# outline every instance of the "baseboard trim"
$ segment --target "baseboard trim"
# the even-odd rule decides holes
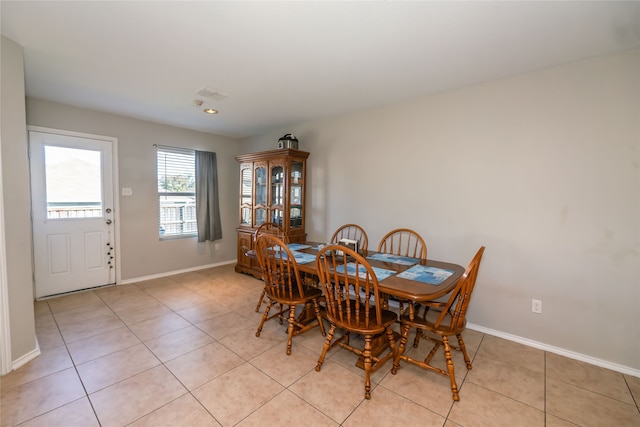
[[[217,263],[209,264],[190,268],[166,272],[152,275],[123,280],[122,280],[117,284],[121,285],[134,283],[142,281],[155,279],[174,275],[184,273],[196,271],[225,265],[234,264],[236,263],[236,260],[230,260]]]
[[[12,370],[15,370],[19,368],[39,356],[41,353],[41,351],[36,337],[36,343],[35,349],[25,354],[12,362]]]
[[[553,346],[518,336],[492,329],[471,323],[467,323],[467,328],[480,332],[515,342],[535,348],[594,365],[632,376],[640,378],[640,370],[589,356],[562,348]]]

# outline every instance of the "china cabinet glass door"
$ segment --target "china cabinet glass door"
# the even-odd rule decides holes
[[[291,165],[290,188],[290,228],[303,228],[303,212],[304,194],[303,188],[304,182],[303,183],[304,172],[304,163],[300,161],[292,161]]]
[[[285,185],[284,168],[282,164],[275,163],[271,165],[270,171],[271,185],[270,199],[271,221],[283,227],[287,226],[283,223],[284,201],[285,194],[284,193]]]
[[[259,226],[267,221],[267,169],[265,164],[256,164],[255,171],[255,177],[256,181],[255,186],[255,201],[254,205],[255,211],[255,227]]]
[[[252,205],[253,183],[253,172],[250,165],[244,166],[241,169],[241,225],[252,226]]]

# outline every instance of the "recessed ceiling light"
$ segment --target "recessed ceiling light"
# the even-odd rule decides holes
[[[204,112],[210,114],[217,114],[218,112],[218,111],[212,108],[208,108],[204,109]]]

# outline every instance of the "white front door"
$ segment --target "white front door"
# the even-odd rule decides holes
[[[29,132],[33,237],[36,298],[115,283],[116,271],[114,251],[115,246],[113,191],[113,139],[33,130]]]

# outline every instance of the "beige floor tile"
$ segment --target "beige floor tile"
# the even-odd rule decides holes
[[[538,373],[544,373],[545,365],[545,352],[528,346],[489,335],[485,335],[483,339],[477,354],[481,354],[490,358],[500,360],[512,366],[519,366]]]
[[[62,311],[69,310],[74,308],[86,306],[95,303],[102,303],[102,300],[92,291],[85,291],[68,295],[51,298],[46,300],[51,311],[56,314]]]
[[[290,426],[303,425],[317,427],[338,427],[339,424],[334,421],[294,394],[287,390],[284,390],[253,413],[239,423],[236,427],[258,427],[282,425],[283,426]]]
[[[274,347],[279,347],[282,355],[286,355],[286,337],[274,332],[267,330],[262,331],[260,337],[256,337],[256,333],[257,327],[249,327],[222,338],[219,342],[237,354],[244,359],[248,360]],[[292,353],[297,350],[296,341],[297,337],[293,337]]]
[[[573,359],[547,352],[546,355],[546,375],[556,380],[568,383],[587,390],[594,391],[598,393],[621,401],[625,403],[634,404],[633,398],[627,387],[623,374]]]
[[[131,284],[147,292],[151,290],[159,288],[161,289],[167,287],[177,286],[177,283],[169,277],[165,277],[157,278],[135,283],[136,284]]]
[[[164,366],[160,365],[97,392],[89,396],[101,425],[105,427],[126,425],[148,414],[187,393],[187,391]]]
[[[233,264],[126,285],[112,286],[34,302],[36,331],[42,356],[0,379],[0,425],[53,426],[98,426],[94,406],[103,426],[132,424],[137,426],[304,425],[334,426],[379,425],[442,425],[446,427],[499,426],[503,425],[560,427],[600,425],[639,425],[640,378],[624,375],[468,329],[463,334],[474,369],[467,371],[461,352],[452,352],[461,401],[453,403],[448,377],[403,362],[397,375],[390,374],[391,360],[372,375],[372,400],[364,400],[364,371],[356,366],[357,355],[338,347],[330,350],[320,373],[314,370],[325,340],[317,327],[293,339],[293,355],[285,356],[287,324],[267,321],[259,338],[254,336],[262,314],[254,310],[263,282],[249,275],[235,273]],[[426,342],[413,350],[413,330],[406,351],[415,358],[424,358],[431,346]],[[431,363],[446,370],[443,352],[439,350]],[[83,380],[91,396],[87,398]]]
[[[124,298],[125,300],[142,294],[147,294],[142,290],[133,284],[129,284],[125,285],[118,285],[102,288],[95,291],[96,295],[98,295],[105,303],[109,304]]]
[[[77,323],[73,323],[66,325],[60,325],[60,331],[66,343],[68,344],[78,340],[93,336],[125,326],[123,322],[113,313],[108,313],[93,318],[89,321],[80,321]]]
[[[428,371],[412,364],[402,364],[396,375],[389,374],[384,377],[380,384],[400,395],[409,399],[442,416],[446,417],[449,413],[453,404],[452,393],[448,376],[441,375],[435,372]],[[460,400],[465,399],[465,394],[458,383],[460,391]]]
[[[152,339],[184,328],[190,326],[190,323],[176,313],[170,312],[170,313],[151,319],[128,325],[129,327],[134,334],[142,341],[147,341]]]
[[[36,327],[36,334],[39,346],[41,350],[44,350],[64,345],[64,342],[57,326],[57,325],[50,327]]]
[[[454,404],[448,418],[453,421],[466,427],[487,426],[487,427],[500,426],[545,427],[545,416],[544,412],[527,405],[471,383],[464,382],[460,400]]]
[[[173,310],[177,311],[189,308],[198,305],[206,303],[210,301],[207,297],[198,293],[187,290],[180,295],[170,298],[163,299],[162,302],[167,306]]]
[[[125,324],[130,325],[149,320],[173,313],[171,309],[154,299],[151,299],[148,303],[116,312],[118,316]]]
[[[36,417],[81,398],[86,395],[74,368],[70,368],[9,389],[2,390],[1,409],[2,415],[1,426],[12,426]]]
[[[42,300],[44,301],[35,301],[34,304],[34,313],[36,317],[36,318],[47,314],[51,314],[51,311],[48,304],[46,300]]]
[[[217,427],[221,426],[202,406],[192,395],[186,394],[149,414],[128,426],[133,427],[174,427],[178,426],[201,427]]]
[[[99,334],[86,338],[75,341],[67,345],[68,349],[75,364],[81,364],[89,361],[140,343],[140,340],[127,328],[122,325],[121,327]]]
[[[627,426],[640,425],[640,414],[636,405],[624,403],[618,400],[595,393],[548,377],[546,388],[546,409],[548,413],[567,421],[587,427],[592,426]]]
[[[546,417],[545,427],[575,427],[578,425],[573,423],[572,423],[547,413],[545,419]]]
[[[174,282],[166,283],[162,285],[144,288],[145,292],[160,301],[163,301],[171,298],[178,297],[186,292],[190,292],[190,291],[178,283]]]
[[[423,427],[441,427],[445,421],[445,418],[387,389],[383,387],[376,387],[375,394],[371,400],[365,400],[346,420],[342,425],[345,427],[366,427],[371,426],[373,421],[376,425],[385,426],[409,426],[418,424]],[[350,392],[345,390],[344,393]]]
[[[53,410],[20,425],[20,427],[49,427],[58,426],[99,427],[98,421],[89,402],[88,398],[84,397]]]
[[[490,359],[482,355],[478,355],[474,362],[475,366],[469,373],[465,382],[470,382],[503,395],[527,404],[540,410],[545,410],[545,375],[531,371],[524,368],[509,365],[499,360]]]
[[[159,365],[160,361],[143,344],[139,344],[116,352],[77,366],[77,370],[84,385],[87,392],[90,394],[135,375]]]
[[[194,326],[189,327],[173,332],[164,335],[145,342],[148,347],[162,362],[166,362],[180,356],[213,342],[211,337]]]
[[[174,359],[166,363],[166,366],[190,391],[246,362],[237,355],[219,343],[213,342]]]
[[[197,324],[196,326],[204,331],[212,337],[219,340],[229,335],[234,334],[244,329],[252,327],[257,327],[257,324],[246,318],[236,313],[232,313],[222,314],[211,319]]]
[[[20,385],[64,370],[73,367],[73,364],[65,346],[61,346],[50,349],[42,350],[41,355],[32,360],[18,369],[11,372],[3,377],[2,388],[6,389]]]
[[[36,329],[40,329],[57,328],[57,324],[52,313],[49,312],[35,317],[35,325]]]
[[[245,363],[196,389],[192,393],[213,416],[223,425],[234,425],[253,412],[284,389],[281,385],[254,367]]]
[[[133,289],[137,289],[137,291],[130,291],[127,293],[116,296],[114,295],[110,298],[106,298],[106,302],[111,309],[116,312],[129,311],[141,307],[145,307],[151,305],[157,304],[160,302],[152,296],[138,288],[131,288]]]
[[[218,315],[228,313],[230,310],[218,301],[211,301],[207,300],[207,302],[193,306],[177,311],[178,314],[194,324],[208,320]]]
[[[250,363],[272,378],[273,378],[285,387],[289,386],[302,377],[315,369],[318,355],[305,348],[295,348],[291,355],[287,356],[281,346],[276,346],[250,360]]]
[[[54,315],[57,325],[61,327],[72,325],[85,322],[90,322],[97,318],[104,316],[112,315],[113,311],[105,304],[99,300],[80,306],[76,306],[69,309],[57,312]]]
[[[365,383],[363,378],[347,369],[329,360],[325,360],[320,372],[312,371],[290,386],[289,390],[307,402],[338,423],[342,423],[364,399],[364,387]],[[372,400],[376,398],[376,389],[372,388]],[[336,393],[336,390],[349,390],[349,393]],[[372,383],[372,387],[376,384]]]
[[[630,391],[635,400],[636,406],[640,407],[640,377],[635,377],[628,375],[624,375],[625,381],[626,381]]]

